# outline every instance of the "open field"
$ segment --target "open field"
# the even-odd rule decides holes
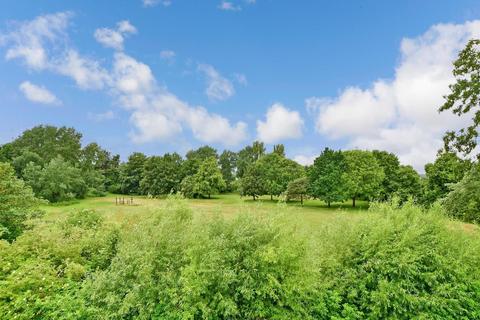
[[[223,194],[214,196],[210,199],[186,199],[188,205],[197,217],[219,215],[230,218],[244,212],[266,213],[277,210],[278,211],[287,212],[298,217],[297,221],[311,227],[320,226],[322,222],[331,220],[340,216],[350,218],[354,221],[365,217],[367,213],[368,202],[357,202],[357,206],[353,209],[350,202],[334,204],[329,208],[320,200],[307,200],[302,207],[300,202],[289,202],[285,205],[280,203],[276,199],[272,200],[266,196],[254,201],[250,198],[243,198],[236,194]],[[103,215],[106,220],[120,223],[124,220],[134,219],[135,215],[143,214],[163,207],[166,202],[166,198],[149,198],[142,196],[123,196],[110,194],[105,197],[89,198],[61,204],[45,205],[41,208],[47,213],[44,219],[51,220],[71,211],[85,209],[92,209]],[[127,200],[133,199],[133,205],[116,205],[115,197],[121,197]]]

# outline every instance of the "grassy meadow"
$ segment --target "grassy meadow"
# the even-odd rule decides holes
[[[298,224],[308,228],[317,229],[324,223],[333,221],[338,218],[346,218],[353,223],[359,219],[365,219],[368,215],[368,202],[364,201],[357,202],[356,207],[352,207],[351,202],[331,204],[330,208],[323,202],[319,200],[306,200],[303,205],[296,201],[291,201],[287,203],[281,203],[275,197],[272,201],[268,195],[254,201],[249,197],[241,197],[236,193],[215,195],[210,199],[185,199],[186,204],[192,211],[195,219],[209,219],[216,216],[220,216],[231,219],[243,213],[250,213],[258,215],[267,215],[274,212],[287,214],[293,216]],[[43,219],[48,220],[54,220],[62,217],[70,212],[81,210],[94,210],[109,222],[120,224],[130,221],[134,221],[153,212],[164,209],[168,197],[152,198],[141,196],[125,196],[109,194],[104,197],[89,198],[58,204],[50,204],[40,207],[46,213]],[[125,204],[116,204],[116,198],[125,198]],[[126,204],[129,199],[133,199],[133,204]]]

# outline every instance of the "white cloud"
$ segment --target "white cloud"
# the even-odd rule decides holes
[[[16,27],[11,32],[0,35],[0,45],[8,46],[5,56],[7,60],[14,59],[19,59],[29,68],[39,71],[46,70],[61,74],[72,78],[81,89],[96,89],[103,88],[105,84],[109,79],[107,71],[102,68],[99,63],[92,59],[81,56],[76,50],[68,48],[68,37],[66,30],[69,24],[69,19],[74,15],[69,12],[59,12],[61,13],[51,14],[40,16],[30,21],[14,23]]]
[[[19,88],[28,100],[38,103],[50,105],[61,105],[61,101],[52,93],[49,90],[42,86],[38,86],[28,81],[25,81],[20,84]]]
[[[266,121],[257,121],[257,133],[258,139],[266,143],[273,143],[287,139],[297,139],[302,137],[302,131],[304,122],[298,111],[293,111],[288,109],[281,104],[277,103],[269,108],[266,115]]]
[[[316,156],[297,155],[296,155],[293,160],[300,164],[304,166],[312,165],[313,164],[315,159],[318,156]]]
[[[88,118],[96,122],[101,122],[114,119],[115,117],[115,113],[111,110],[109,110],[103,113],[90,113],[88,114]]]
[[[160,57],[161,59],[166,61],[169,63],[173,63],[176,56],[176,53],[172,50],[162,50],[160,53]]]
[[[10,59],[17,58],[25,62],[28,67],[54,72],[72,78],[80,89],[102,90],[113,95],[119,105],[131,112],[131,122],[136,129],[130,134],[133,140],[139,142],[147,142],[157,140],[171,140],[179,133],[188,128],[196,139],[209,143],[219,143],[228,146],[233,146],[246,139],[246,124],[242,122],[231,124],[229,120],[220,115],[211,113],[202,107],[194,107],[183,101],[158,84],[149,66],[119,51],[115,51],[112,71],[107,71],[96,59],[84,56],[68,46],[68,37],[66,30],[70,13],[61,13],[52,15],[40,16],[31,21],[18,23],[17,28],[7,34],[1,34],[0,45],[8,46],[6,55]],[[215,93],[223,97],[233,94],[233,88],[227,79],[226,84],[219,73],[209,73],[221,84],[213,84]],[[117,24],[117,31],[124,35],[136,32],[135,28],[125,20]],[[111,113],[96,115],[90,114],[91,119],[106,120],[112,117]],[[35,51],[42,52],[41,59],[34,59],[31,55],[22,53]],[[59,45],[58,40],[65,40]],[[43,30],[35,30],[37,26]],[[11,52],[21,52],[16,55]],[[22,46],[27,48],[19,50]]]
[[[206,64],[198,64],[198,70],[205,74],[207,83],[207,87],[205,92],[209,99],[213,101],[225,100],[229,98],[235,94],[235,90],[233,85],[231,81],[222,76],[213,66]]]
[[[172,2],[171,0],[143,0],[143,5],[146,7],[152,7],[158,5],[156,4],[160,4],[166,7],[170,6]]]
[[[236,73],[234,75],[236,81],[241,85],[246,86],[248,85],[248,81],[246,76],[244,74]]]
[[[449,113],[438,113],[438,109],[443,103],[443,96],[449,92],[448,85],[454,81],[452,73],[452,63],[468,40],[480,37],[480,20],[461,24],[441,24],[432,26],[428,31],[419,37],[403,39],[400,47],[401,59],[395,71],[394,79],[388,80],[377,80],[367,89],[352,87],[344,89],[339,96],[334,99],[312,97],[306,101],[307,110],[317,110],[316,127],[318,132],[332,138],[345,138],[349,140],[348,147],[388,150],[397,154],[402,163],[411,164],[421,172],[425,163],[434,160],[437,151],[442,145],[442,136],[445,131],[462,127],[469,121],[468,117],[461,118]]]
[[[107,70],[102,67],[98,61],[81,56],[76,50],[68,49],[63,55],[53,60],[50,69],[58,73],[71,78],[75,81],[79,88],[84,89],[102,89],[111,80]]]
[[[218,8],[221,10],[228,11],[240,11],[241,9],[242,8],[238,5],[235,5],[235,4],[229,1],[223,1],[219,4]]]
[[[115,30],[107,28],[100,28],[95,30],[94,35],[95,39],[101,44],[106,47],[115,49],[119,51],[123,50],[123,44],[126,36],[136,33],[137,29],[127,20],[124,20],[117,23],[117,29]]]
[[[133,58],[122,53],[117,53],[115,56],[113,77],[114,81],[114,91],[121,105],[132,111],[131,121],[137,130],[130,135],[134,141],[141,143],[158,140],[164,140],[171,139],[183,131],[184,127],[189,128],[196,139],[208,143],[220,143],[227,146],[233,146],[246,139],[246,123],[240,122],[232,125],[229,120],[217,114],[209,113],[204,107],[193,107],[158,85],[149,67]]]
[[[117,28],[118,32],[120,32],[124,34],[133,34],[137,33],[137,31],[136,27],[131,24],[128,20],[123,20],[117,23]]]
[[[44,46],[50,44],[54,44],[58,45],[58,41],[65,37],[65,31],[68,25],[69,19],[72,15],[70,12],[60,12],[62,13],[51,14],[40,16],[31,21],[14,24],[14,30],[8,33],[4,33],[0,34],[0,45],[8,45],[9,47],[6,52],[5,57],[7,60],[16,59],[22,60],[30,68],[37,70],[49,68],[48,53]]]

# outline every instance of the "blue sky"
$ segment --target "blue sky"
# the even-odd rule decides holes
[[[444,130],[463,126],[464,121],[436,113],[451,80],[451,62],[468,39],[480,36],[480,4],[476,1],[280,1],[267,0],[209,1],[167,0],[79,1],[16,1],[0,2],[0,144],[9,141],[36,124],[71,125],[84,134],[84,142],[96,141],[106,148],[125,157],[134,150],[156,155],[174,150],[180,153],[205,144],[236,150],[258,138],[270,145],[284,142],[289,156],[307,164],[325,147],[383,149],[397,153],[403,163],[410,164],[421,171],[424,163],[433,159]]]

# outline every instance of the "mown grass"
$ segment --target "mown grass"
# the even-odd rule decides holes
[[[210,199],[187,199],[189,206],[198,218],[220,215],[228,218],[232,218],[243,212],[254,212],[258,214],[265,214],[281,206],[290,214],[295,216],[299,222],[311,227],[321,226],[322,221],[328,221],[341,216],[350,218],[354,221],[365,218],[367,214],[368,202],[358,201],[356,208],[352,207],[350,202],[332,204],[330,208],[320,200],[305,200],[303,207],[299,202],[293,201],[285,204],[276,199],[271,200],[268,196],[262,197],[254,201],[250,198],[241,197],[237,194],[223,194],[214,196]],[[45,205],[41,208],[46,212],[44,219],[49,220],[54,220],[65,213],[81,209],[92,209],[103,215],[106,220],[121,223],[131,219],[135,220],[135,215],[142,215],[163,207],[166,201],[166,197],[154,198],[149,198],[142,196],[126,196],[110,194],[104,197],[89,198],[66,203]],[[125,202],[133,200],[133,204],[116,204],[116,198],[124,198]]]

